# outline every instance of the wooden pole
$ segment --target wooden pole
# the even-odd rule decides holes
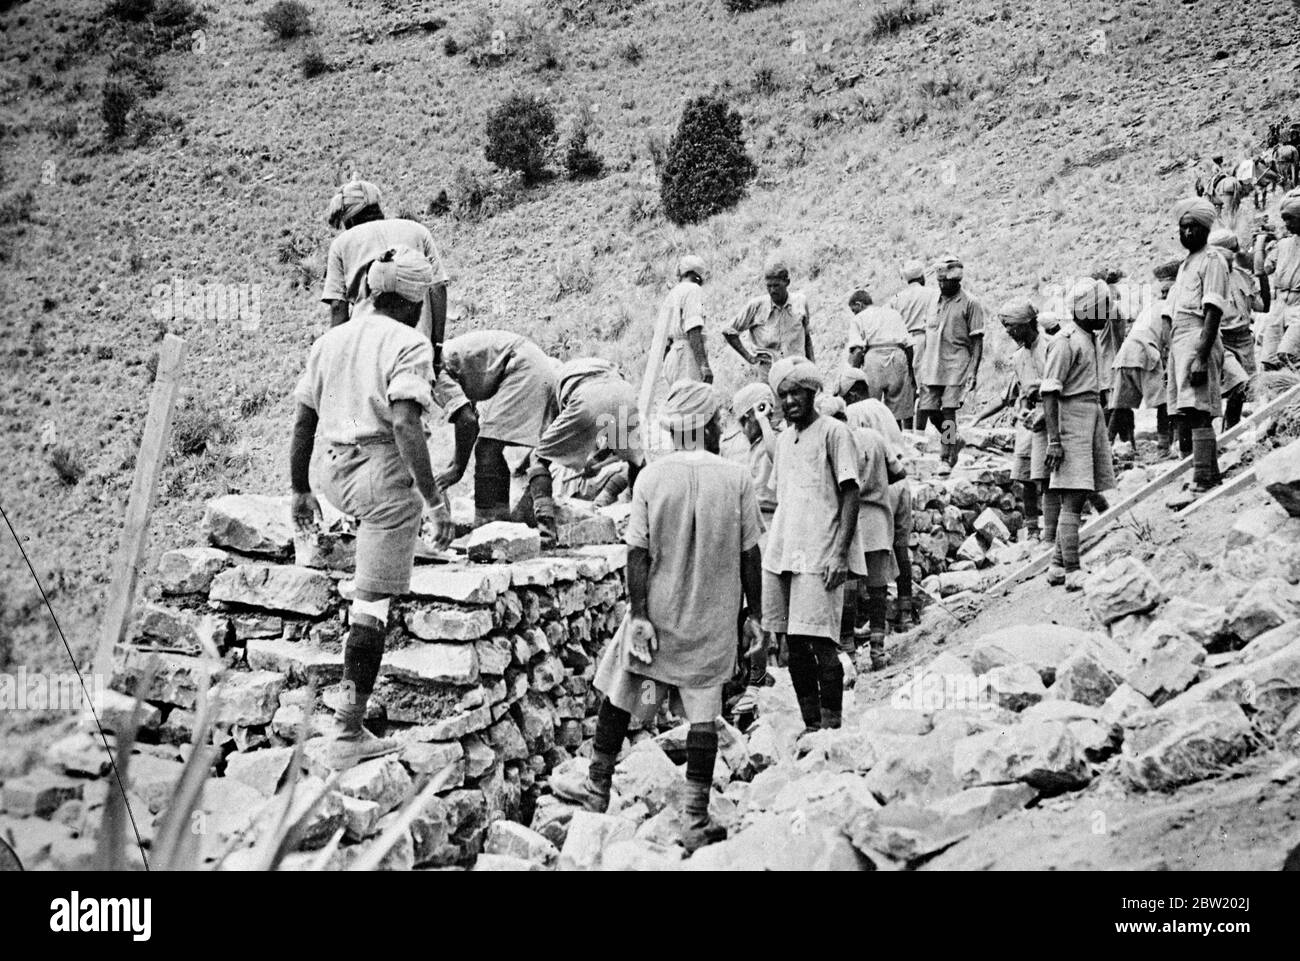
[[[1191,468],[1194,458],[1187,457],[1132,494],[1085,525],[1080,532],[1080,543],[1096,535],[1138,504],[1148,499]],[[1297,384],[1276,397],[1219,437],[1218,442],[1220,446],[1232,441],[1253,426],[1283,407],[1300,400],[1300,384]],[[1050,562],[1052,551],[1045,552],[990,588],[988,593],[996,595],[1003,593],[1013,585],[1046,569]]]
[[[661,311],[654,321],[655,327],[638,398],[639,429],[643,444],[647,450],[655,446],[654,442],[658,439],[658,425],[649,421],[650,407],[662,367],[667,337],[667,314]]]
[[[140,565],[147,539],[148,526],[162,464],[167,450],[173,411],[180,385],[180,375],[187,345],[182,338],[168,333],[161,347],[153,390],[140,448],[136,455],[135,473],[122,534],[102,632],[93,663],[93,671],[107,680],[112,671],[112,651],[123,640],[128,624]]]
[[[1216,488],[1207,494],[1178,512],[1177,516],[1181,518],[1191,514],[1199,510],[1222,497],[1230,496],[1242,490],[1251,484],[1255,478],[1255,469],[1252,467]]]

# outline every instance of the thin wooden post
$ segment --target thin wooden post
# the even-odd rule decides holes
[[[136,456],[135,473],[117,557],[117,562],[93,667],[95,673],[106,679],[111,674],[113,648],[123,640],[128,625],[141,560],[147,540],[148,526],[162,464],[167,451],[173,411],[180,385],[180,375],[187,345],[181,337],[168,334],[162,343],[151,400],[139,451]]]
[[[639,431],[643,447],[648,451],[656,446],[655,442],[658,438],[659,424],[649,422],[650,406],[661,371],[663,362],[667,337],[667,315],[661,310],[654,320],[655,325],[646,366],[638,397]]]
[[[1187,457],[1141,488],[1082,527],[1080,534],[1080,544],[1109,527],[1115,520],[1158,492],[1191,468],[1194,458]],[[1248,429],[1283,407],[1300,400],[1300,384],[1297,384],[1277,396],[1258,410],[1218,437],[1220,447],[1235,439]],[[1001,594],[1019,581],[1037,574],[1049,565],[1052,554],[1050,549],[988,589],[990,594]]]
[[[1255,479],[1255,468],[1251,467],[1225,483],[1215,488],[1204,496],[1181,510],[1176,516],[1181,518],[1191,514],[1214,502],[1222,497],[1230,496],[1249,486]]]

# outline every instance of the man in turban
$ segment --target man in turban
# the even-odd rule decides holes
[[[432,404],[433,359],[430,343],[413,329],[434,271],[419,251],[398,247],[382,253],[368,269],[370,297],[358,306],[350,322],[333,328],[313,343],[306,368],[294,391],[298,405],[290,457],[293,520],[304,534],[315,529],[322,515],[309,481],[309,468],[317,434],[327,445],[321,492],[332,505],[358,520],[353,601],[343,663],[344,696],[336,711],[336,730],[330,752],[331,764],[338,768],[397,749],[398,745],[374,737],[363,726],[366,705],[377,677],[384,648],[390,598],[407,592],[424,503],[430,507],[434,541],[444,547],[453,534],[448,501],[433,472],[420,419]]]
[[[417,250],[430,263],[434,277],[426,292],[417,330],[431,340],[435,354],[435,371],[441,368],[441,351],[446,325],[446,285],[449,279],[430,232],[421,224],[404,218],[388,219],[382,214],[380,189],[368,181],[352,180],[342,186],[331,200],[327,213],[330,226],[341,231],[330,244],[322,300],[329,305],[329,324],[335,326],[347,320],[354,305],[365,299],[363,267],[387,249],[401,245]]]
[[[747,363],[765,373],[776,360],[787,357],[802,357],[813,361],[809,306],[803,292],[789,290],[790,276],[785,262],[774,258],[765,266],[764,277],[768,293],[749,300],[729,328],[723,332],[724,339]],[[746,334],[748,343],[741,339]]]
[[[671,385],[683,379],[712,383],[713,377],[708,360],[704,337],[705,318],[701,292],[706,276],[706,268],[702,259],[693,255],[685,255],[679,260],[678,271],[679,281],[666,296],[661,311],[660,323],[667,332],[663,373],[665,382]]]
[[[915,388],[912,371],[912,345],[901,314],[891,307],[874,306],[870,292],[858,289],[850,298],[849,305],[852,315],[847,343],[850,366],[862,369],[871,387],[870,396],[880,399],[887,405],[902,427],[911,429],[915,404]]]
[[[1157,414],[1157,455],[1162,456],[1169,454],[1172,438],[1171,426],[1165,401],[1165,362],[1168,350],[1168,342],[1161,315],[1163,302],[1173,284],[1180,261],[1175,261],[1155,267],[1153,271],[1160,297],[1144,305],[1116,355],[1114,387],[1109,400],[1111,423],[1121,444],[1133,445],[1135,441],[1135,424],[1133,411],[1140,406],[1155,407]],[[1117,446],[1117,452],[1126,452]]]
[[[982,306],[962,289],[963,264],[949,255],[935,264],[940,296],[927,317],[926,340],[921,367],[917,427],[922,432],[931,421],[940,433],[942,457],[949,467],[955,466],[960,446],[956,425],[956,415],[965,394],[976,390],[979,365],[982,357],[984,313]]]
[[[1219,228],[1211,233],[1208,244],[1223,256],[1228,268],[1228,304],[1220,323],[1220,334],[1225,350],[1225,371],[1223,387],[1224,406],[1223,429],[1229,429],[1240,421],[1248,389],[1249,377],[1256,372],[1255,341],[1252,325],[1254,311],[1258,306],[1254,277],[1251,272],[1249,255],[1242,254],[1236,232]],[[1227,383],[1229,367],[1233,368],[1232,384]]]
[[[722,687],[735,670],[738,620],[755,649],[764,643],[757,617],[762,607],[758,513],[753,484],[745,468],[719,457],[719,399],[710,385],[686,380],[673,384],[663,410],[663,427],[671,434],[674,451],[650,464],[634,490],[626,535],[630,613],[602,656],[593,683],[605,696],[599,710],[587,776],[551,779],[555,795],[601,813],[608,807],[614,767],[634,714],[645,723],[656,717],[664,700],[687,721],[685,789],[681,812],[683,843],[689,853],[726,835],[724,830],[710,821],[708,807],[718,748],[716,721],[722,710]]]
[[[1262,350],[1265,366],[1272,368],[1300,363],[1300,188],[1285,194],[1281,203],[1281,219],[1288,233],[1266,249],[1263,261],[1263,272],[1269,279],[1271,300],[1269,317],[1265,326]]]
[[[912,345],[911,357],[914,386],[919,383],[919,372],[925,346],[927,319],[937,299],[937,292],[932,288],[926,286],[924,268],[921,261],[913,259],[905,262],[899,273],[906,285],[890,298],[886,305],[897,311],[902,317]]]
[[[1224,259],[1207,244],[1215,216],[1214,206],[1203,198],[1184,200],[1174,209],[1178,219],[1179,237],[1188,254],[1181,265],[1163,311],[1170,324],[1169,370],[1167,400],[1170,411],[1181,416],[1183,428],[1190,431],[1194,460],[1193,493],[1201,493],[1220,483],[1217,456],[1217,441],[1211,421],[1222,413],[1221,378],[1223,366],[1223,344],[1218,332],[1220,322],[1228,303],[1228,270]]]
[[[1046,465],[1047,441],[1046,424],[1041,402],[1040,392],[1051,336],[1040,331],[1037,309],[1024,297],[1005,302],[998,312],[998,319],[1017,346],[1011,357],[1011,378],[1008,385],[1006,403],[1015,405],[1015,456],[1012,478],[1020,484],[1028,539],[1033,541],[1039,538],[1042,495],[1047,485],[1048,473]]]
[[[807,731],[841,726],[844,671],[838,656],[845,581],[868,573],[857,534],[859,499],[859,457],[847,424],[818,414],[814,401],[823,384],[815,364],[803,358],[785,358],[773,364],[768,380],[789,425],[778,438],[775,471],[777,505],[763,557],[764,628],[786,639],[791,677]]]
[[[1074,317],[1048,342],[1039,392],[1043,406],[1047,444],[1044,456],[1049,486],[1043,499],[1044,540],[1055,543],[1055,553],[1048,574],[1048,584],[1065,584],[1068,590],[1080,590],[1083,576],[1079,560],[1079,527],[1083,505],[1091,495],[1115,487],[1111,455],[1100,399],[1095,334],[1107,321],[1100,312],[1074,309]],[[1077,306],[1087,298],[1089,286],[1100,282],[1089,279],[1080,281],[1070,292],[1070,301]]]
[[[454,463],[438,477],[444,489],[461,481],[472,451],[475,463],[474,490],[476,525],[503,519],[509,514],[510,472],[505,456],[506,447],[524,448],[531,451],[539,442],[544,431],[557,414],[556,374],[549,357],[535,344],[521,335],[506,330],[476,330],[451,339],[445,344],[443,376],[459,386],[458,400],[446,409],[449,419],[459,426],[463,419],[473,425],[473,431],[456,431]],[[456,404],[478,404],[477,417],[462,418]]]

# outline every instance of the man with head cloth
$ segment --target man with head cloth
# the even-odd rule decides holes
[[[925,345],[927,319],[937,299],[937,293],[934,288],[927,287],[925,282],[924,267],[921,261],[913,259],[905,262],[899,273],[906,285],[891,297],[887,304],[902,316],[912,344],[913,385],[919,384],[919,373]]]
[[[327,212],[328,225],[340,232],[330,244],[322,300],[329,305],[331,327],[347,320],[353,306],[365,298],[362,268],[385,250],[398,246],[406,246],[418,252],[428,260],[433,272],[433,282],[429,285],[417,327],[434,345],[436,367],[440,367],[440,352],[446,324],[446,288],[449,278],[430,233],[422,224],[404,218],[388,219],[382,214],[380,189],[369,181],[353,180],[342,185],[331,200]]]
[[[1218,332],[1220,322],[1229,302],[1227,263],[1207,243],[1217,211],[1205,198],[1183,200],[1175,208],[1180,241],[1187,251],[1162,312],[1168,323],[1170,349],[1167,400],[1170,412],[1181,416],[1183,428],[1190,432],[1194,462],[1192,491],[1201,493],[1220,483],[1213,418],[1222,414],[1221,380],[1224,348]]]
[[[713,377],[708,360],[704,338],[705,317],[701,292],[707,273],[703,259],[693,255],[686,255],[680,259],[678,267],[679,281],[667,295],[662,307],[660,322],[667,334],[663,370],[664,380],[669,386],[683,379],[712,383]]]
[[[1286,194],[1281,201],[1280,214],[1287,233],[1264,251],[1263,272],[1270,282],[1271,308],[1265,327],[1262,348],[1262,354],[1265,366],[1274,368],[1287,364],[1295,365],[1300,362],[1300,188]]]
[[[1228,303],[1220,324],[1220,335],[1225,349],[1222,391],[1224,400],[1223,430],[1227,430],[1240,421],[1248,389],[1248,379],[1256,372],[1255,340],[1252,324],[1254,310],[1258,307],[1254,276],[1250,273],[1250,256],[1241,252],[1239,240],[1235,232],[1227,229],[1215,229],[1210,235],[1208,244],[1222,255],[1228,267]]]
[[[960,447],[956,426],[956,415],[965,394],[976,390],[979,365],[982,357],[984,313],[982,306],[962,289],[963,265],[957,258],[949,256],[941,259],[935,266],[941,295],[927,316],[926,339],[921,368],[917,429],[922,430],[932,421],[941,436],[942,457],[950,467],[955,465]]]
[[[1142,305],[1138,316],[1116,355],[1114,363],[1115,376],[1113,389],[1109,401],[1112,425],[1121,444],[1129,445],[1127,450],[1116,446],[1117,453],[1128,453],[1135,442],[1133,411],[1140,406],[1155,407],[1157,414],[1157,454],[1168,455],[1172,441],[1171,426],[1165,401],[1165,362],[1168,350],[1165,328],[1161,316],[1163,302],[1172,286],[1181,260],[1155,266],[1153,273],[1159,296]]]
[[[672,439],[674,451],[650,464],[633,490],[632,509],[625,536],[629,550],[627,571],[630,611],[614,640],[606,648],[592,683],[605,695],[599,710],[587,777],[551,778],[555,795],[602,813],[609,803],[614,767],[634,713],[644,722],[652,721],[665,701],[690,724],[686,740],[686,787],[681,814],[684,844],[689,852],[726,834],[709,819],[708,806],[718,747],[716,720],[722,709],[722,686],[732,675],[736,661],[737,623],[741,622],[753,648],[764,640],[757,619],[762,606],[758,515],[753,484],[745,468],[719,457],[719,400],[712,386],[696,381],[678,381],[669,391],[661,423]]]
[[[774,361],[787,357],[802,357],[813,361],[809,308],[803,291],[789,291],[790,276],[783,260],[771,259],[763,271],[768,293],[750,299],[722,337],[750,365],[758,367],[760,373],[765,373]]]
[[[901,314],[892,307],[874,305],[870,292],[860,289],[851,294],[849,305],[852,314],[847,345],[850,366],[862,369],[871,387],[871,396],[884,401],[902,427],[911,429],[914,414],[915,392],[912,371],[912,344]]]
[[[1044,540],[1055,544],[1055,553],[1048,574],[1048,584],[1064,583],[1069,591],[1082,588],[1083,573],[1079,560],[1079,525],[1083,506],[1089,496],[1115,487],[1113,468],[1100,399],[1095,334],[1106,322],[1105,313],[1084,308],[1099,295],[1094,286],[1104,282],[1087,278],[1079,281],[1069,293],[1074,318],[1063,323],[1060,332],[1048,342],[1039,392],[1043,406],[1047,441],[1045,460],[1049,486],[1044,499]]]
[[[1025,298],[1015,298],[1004,303],[998,313],[998,319],[1017,346],[1011,358],[1012,375],[1008,386],[1007,401],[1015,405],[1015,456],[1012,478],[1020,484],[1028,539],[1037,541],[1040,531],[1041,501],[1048,479],[1046,464],[1047,442],[1046,425],[1041,403],[1040,392],[1051,336],[1040,331],[1037,308]]]
[[[806,729],[840,726],[844,676],[838,653],[845,581],[868,573],[857,531],[859,500],[859,457],[847,424],[818,414],[814,401],[822,386],[822,377],[814,364],[802,358],[784,358],[773,365],[768,380],[789,424],[778,440],[774,475],[778,502],[763,557],[764,628],[787,639],[790,672]]]
[[[344,699],[338,707],[330,762],[338,768],[397,749],[397,744],[375,738],[362,726],[366,705],[377,678],[385,642],[389,601],[407,592],[424,503],[431,507],[434,541],[444,547],[453,534],[448,502],[432,471],[420,418],[432,405],[433,358],[429,341],[414,330],[433,272],[426,258],[415,249],[400,247],[383,252],[367,270],[370,294],[348,323],[330,329],[313,344],[305,370],[294,391],[298,405],[291,449],[292,515],[297,529],[310,534],[322,516],[309,482],[309,466],[317,434],[327,445],[321,492],[337,509],[358,519],[354,587],[343,665]]]

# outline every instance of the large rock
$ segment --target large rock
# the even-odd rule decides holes
[[[1156,578],[1146,566],[1130,555],[1118,559],[1088,577],[1084,584],[1084,594],[1093,613],[1104,625],[1126,616],[1151,610],[1163,599],[1163,593]]]
[[[900,739],[900,745],[884,754],[864,777],[866,785],[876,797],[888,804],[906,800],[923,804],[955,793],[963,787],[953,775],[953,748],[957,738],[932,735],[913,739],[908,743]]]
[[[870,863],[860,856],[839,827],[817,818],[793,812],[787,814],[769,813],[761,815],[726,840],[699,849],[683,864],[687,871],[850,871],[870,869]]]
[[[64,802],[81,797],[86,781],[57,774],[45,769],[38,769],[28,774],[5,781],[3,788],[4,808],[11,816],[49,818]]]
[[[1292,517],[1300,517],[1300,439],[1272,452],[1255,464],[1256,479]]]
[[[226,761],[226,776],[252,787],[265,797],[270,797],[276,793],[287,770],[294,753],[294,748],[284,747],[230,754]]]
[[[342,794],[379,805],[382,812],[387,812],[400,804],[412,786],[412,780],[398,759],[393,754],[365,761],[350,768],[341,775],[337,784],[338,791]]]
[[[1126,679],[1131,689],[1154,705],[1161,705],[1186,690],[1196,679],[1206,656],[1204,647],[1179,631],[1160,638],[1159,645],[1143,647],[1139,652],[1138,660]]]
[[[211,684],[223,670],[222,662],[180,654],[163,653],[128,647],[120,647],[115,650],[113,678],[110,685],[113,689],[129,696],[138,695],[147,700],[175,705],[192,710],[196,707],[201,678],[204,685]],[[122,719],[123,724],[129,717],[128,709]],[[122,728],[114,726],[114,730],[121,732]],[[150,682],[145,690],[146,677]]]
[[[203,520],[203,526],[213,544],[243,552],[283,557],[292,551],[294,530],[290,510],[290,498],[277,496],[230,494],[214,499],[208,503]]]
[[[662,846],[638,838],[630,841],[617,841],[605,848],[602,855],[602,869],[608,871],[653,871],[657,872],[679,870],[682,862],[683,850],[680,846]]]
[[[1018,663],[995,667],[981,678],[981,693],[990,701],[1007,710],[1020,711],[1042,700],[1047,691],[1038,672],[1028,664]],[[1062,676],[1058,673],[1056,686],[1060,685]]]
[[[566,834],[560,852],[558,866],[560,870],[594,870],[600,868],[603,849],[616,842],[634,839],[636,824],[629,819],[612,815],[595,813],[580,809],[575,811],[569,821]]]
[[[450,608],[415,607],[407,612],[404,619],[406,627],[413,635],[424,640],[470,641],[485,637],[493,630],[493,621],[490,609],[480,608],[467,610]]]
[[[313,682],[320,688],[336,683],[342,678],[343,653],[324,650],[308,643],[284,640],[277,638],[249,639],[245,646],[247,662],[250,668],[257,671],[271,671],[286,675],[295,683],[302,684]]]
[[[511,567],[502,565],[476,565],[466,567],[419,566],[413,571],[408,594],[417,598],[465,604],[493,604],[511,585]]]
[[[250,726],[269,724],[279,705],[279,696],[285,686],[285,678],[280,674],[269,671],[239,671],[228,674],[211,692],[215,724]]]
[[[484,848],[485,853],[512,857],[546,866],[552,865],[559,858],[559,852],[555,845],[543,835],[515,822],[504,820],[497,820],[489,827]]]
[[[1116,690],[1099,709],[1100,719],[1105,723],[1115,725],[1123,724],[1129,717],[1153,709],[1151,701],[1125,682]]]
[[[1023,722],[1004,729],[975,734],[958,741],[953,748],[952,774],[965,787],[1021,781],[1046,793],[1054,793],[1081,788],[1091,780],[1091,770],[1083,750],[1066,725],[1060,722]]]
[[[613,781],[614,789],[625,804],[635,801],[642,801],[652,815],[666,807],[684,776],[652,738],[638,743],[616,766]]]
[[[208,547],[196,547],[168,551],[162,555],[158,568],[158,582],[163,593],[172,594],[200,593],[208,590],[214,576],[230,563],[230,555],[225,551]]]
[[[1267,657],[1288,646],[1300,637],[1300,620],[1287,623],[1268,631],[1253,639],[1239,653],[1241,663],[1248,663]]]
[[[1179,699],[1155,710],[1130,718],[1120,759],[1120,773],[1133,786],[1142,790],[1165,791],[1216,775],[1245,757],[1254,748],[1255,736],[1246,716],[1238,704],[1221,701],[1186,703]]]
[[[79,730],[53,743],[46,752],[46,759],[52,766],[66,774],[97,778],[106,773],[111,766],[109,751],[116,751],[116,738],[110,735],[102,739],[97,732]]]
[[[1258,636],[1283,624],[1297,619],[1296,589],[1281,578],[1266,578],[1250,586],[1246,591],[1228,610],[1227,630],[1242,643],[1248,643]]]
[[[843,827],[865,812],[874,811],[881,806],[864,777],[854,773],[823,770],[793,778],[782,785],[769,805],[771,810],[780,813],[797,813]],[[748,806],[754,808],[756,799],[752,791]]]
[[[470,561],[508,563],[539,556],[541,549],[541,539],[538,531],[525,525],[511,522],[498,521],[486,524],[473,530],[466,539],[465,544]]]
[[[381,666],[381,674],[421,682],[435,682],[455,684],[473,684],[479,680],[479,669],[477,653],[473,645],[448,643],[419,643],[385,654]]]
[[[619,539],[616,524],[612,518],[599,515],[559,525],[557,546],[571,548],[591,545],[616,543]]]
[[[316,776],[305,776],[296,783],[289,805],[288,822],[294,823],[311,811],[304,825],[300,848],[310,850],[322,847],[337,831],[346,827],[346,819],[341,794],[337,791],[324,792],[325,782]],[[271,831],[279,823],[285,807],[285,798],[283,793],[265,801],[261,809],[252,809],[260,831]],[[257,793],[243,784],[230,782],[252,794]],[[319,797],[320,801],[312,809],[312,804]]]
[[[182,653],[194,655],[206,653],[214,657],[227,643],[230,627],[229,618],[215,614],[200,614],[186,610],[176,610],[161,604],[149,603],[143,607],[136,625],[135,637],[142,646],[156,646]]]
[[[327,573],[309,568],[292,566],[244,564],[224,571],[214,578],[209,596],[211,600],[221,601],[276,611],[285,611],[316,617],[328,611],[336,598],[334,583]]]
[[[1016,663],[1026,663],[1038,671],[1044,683],[1050,686],[1055,678],[1056,667],[1076,650],[1085,646],[1095,635],[1089,632],[1051,623],[1010,626],[980,637],[970,651],[971,666],[977,674],[983,674],[1001,665]]]
[[[1058,665],[1055,680],[1047,696],[1055,699],[1070,700],[1083,704],[1100,707],[1123,680],[1123,677],[1108,670],[1090,650],[1080,650],[1071,655]]]
[[[1200,603],[1181,596],[1173,597],[1160,611],[1158,621],[1182,632],[1202,646],[1210,646],[1214,644],[1227,633],[1228,616],[1224,608]]]
[[[1214,676],[1197,684],[1165,707],[1172,708],[1176,705],[1212,701],[1234,702],[1248,711],[1255,726],[1270,736],[1276,733],[1287,717],[1300,703],[1300,641],[1293,641],[1270,655],[1219,670]]]

